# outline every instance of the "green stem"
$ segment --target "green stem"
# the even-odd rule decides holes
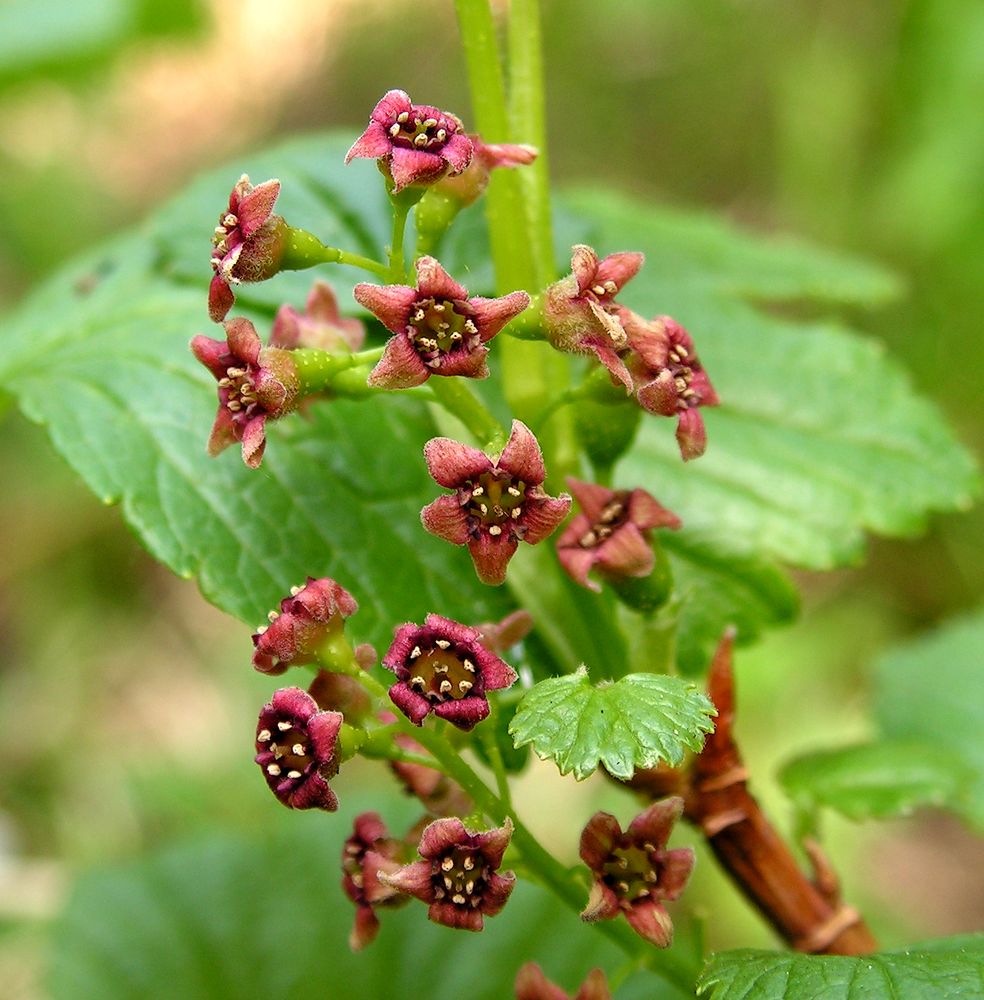
[[[311,395],[332,387],[342,373],[361,366],[371,366],[382,356],[383,348],[376,348],[353,354],[332,353],[312,348],[299,348],[289,352],[289,357],[294,366],[300,385],[300,393],[304,396]]]
[[[475,438],[481,446],[488,446],[491,451],[501,449],[505,442],[505,435],[500,424],[473,391],[465,385],[463,379],[455,377],[433,377],[429,382],[435,401],[460,420]]]
[[[386,264],[364,256],[347,251],[339,250],[338,255],[337,262],[341,264],[358,268],[371,272],[385,279],[389,279],[390,269]]]
[[[487,724],[480,727],[479,736],[495,776],[497,789],[499,797],[511,813],[513,809],[509,782],[497,736],[498,728],[498,708],[495,704],[490,702],[490,715]]]
[[[390,190],[389,195],[393,213],[393,220],[390,246],[388,250],[389,268],[389,281],[396,283],[407,283],[409,279],[404,257],[405,228],[409,212],[423,197],[427,189],[420,187],[408,187],[396,193]]]
[[[288,227],[287,240],[280,265],[282,270],[298,270],[305,269],[324,263],[339,263],[359,268],[387,278],[390,272],[387,266],[370,258],[334,247],[327,246],[311,233],[301,229]]]

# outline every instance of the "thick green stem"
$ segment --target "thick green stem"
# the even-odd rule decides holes
[[[287,240],[280,265],[282,270],[298,270],[305,269],[324,263],[338,263],[359,268],[387,278],[390,272],[386,265],[367,257],[337,248],[324,245],[318,238],[305,230],[288,227]]]
[[[481,446],[486,446],[491,450],[500,450],[505,442],[505,435],[500,424],[473,391],[465,385],[462,379],[454,377],[434,377],[429,382],[435,401],[460,420],[475,438]]]

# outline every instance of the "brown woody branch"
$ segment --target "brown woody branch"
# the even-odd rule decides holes
[[[716,728],[687,773],[662,771],[643,772],[631,784],[655,797],[676,793],[685,796],[685,817],[702,830],[717,858],[741,891],[792,948],[802,952],[849,955],[865,954],[877,950],[876,940],[857,911],[841,902],[837,877],[817,843],[808,840],[804,846],[813,866],[813,879],[808,878],[747,788],[748,775],[733,735],[735,702],[732,662],[733,633],[727,633],[714,655],[708,678],[708,693],[717,710]]]

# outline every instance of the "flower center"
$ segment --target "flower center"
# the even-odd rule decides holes
[[[233,367],[229,367],[224,378],[220,379],[218,383],[220,390],[225,390],[226,394],[225,406],[235,414],[242,411],[247,411],[257,403],[255,389],[247,369]]]
[[[310,754],[306,734],[289,720],[281,719],[276,722],[276,729],[263,729],[257,735],[257,743],[262,744],[263,750],[272,754],[274,759],[266,765],[266,772],[273,777],[284,777],[295,780],[302,778],[314,762]]]
[[[609,302],[618,292],[618,285],[611,279],[597,283],[589,287],[590,293],[602,304]]]
[[[464,698],[474,687],[477,675],[475,663],[449,639],[437,638],[430,648],[417,644],[411,652],[406,665],[410,675],[409,687],[431,701],[439,703]]]
[[[215,269],[224,255],[230,248],[228,241],[229,234],[238,226],[238,217],[231,213],[225,213],[219,217],[219,224],[215,227],[212,239],[212,243],[215,248],[212,255],[212,265]]]
[[[606,505],[600,513],[598,519],[584,535],[579,540],[579,545],[583,548],[594,548],[599,546],[628,520],[628,493],[620,490]]]
[[[476,482],[469,481],[466,487],[471,489],[471,497],[465,508],[465,514],[474,519],[473,525],[486,528],[492,536],[502,535],[503,525],[516,521],[522,516],[527,485],[522,481],[514,480],[512,476],[501,470],[496,469],[481,474]]]
[[[687,348],[681,344],[672,344],[668,354],[669,368],[673,376],[678,396],[678,406],[685,408],[699,405],[700,399],[696,390],[691,387],[694,374],[693,368],[687,363],[690,358]]]
[[[448,139],[457,130],[445,118],[423,117],[418,113],[404,112],[399,114],[388,130],[392,143],[408,148],[431,151],[439,151]]]
[[[442,355],[446,355],[457,349],[470,353],[481,344],[477,327],[466,311],[466,303],[457,303],[447,299],[439,300],[428,298],[416,302],[407,331],[417,352],[428,365],[435,368],[440,367]]]
[[[615,848],[603,866],[603,880],[613,890],[620,900],[630,902],[649,895],[658,882],[658,862],[654,860],[658,853],[654,845],[647,843],[641,848],[637,846]]]
[[[457,906],[475,908],[480,906],[487,881],[487,869],[482,856],[467,848],[454,847],[438,863],[435,859],[432,878],[436,900],[448,900]]]

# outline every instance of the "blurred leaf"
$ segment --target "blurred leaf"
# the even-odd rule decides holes
[[[528,883],[519,884],[502,916],[489,919],[481,935],[458,932],[427,922],[425,908],[413,900],[402,910],[381,912],[381,935],[367,951],[354,955],[346,945],[355,910],[339,888],[341,845],[348,828],[338,817],[292,815],[258,838],[215,836],[182,845],[135,864],[93,872],[80,880],[54,935],[49,986],[53,1000],[97,997],[101,1000],[205,1000],[287,1000],[300,996],[346,996],[387,1000],[458,1000],[462,997],[511,997],[514,973],[525,959],[536,958],[552,973],[576,980],[596,964],[611,969],[625,957],[600,935]],[[619,997],[676,1000],[680,996],[651,975],[638,975]]]
[[[895,1000],[958,1000],[983,995],[984,935],[964,935],[935,942],[929,947],[857,957],[831,956],[812,956],[744,949],[713,955],[698,981],[698,995],[714,1000],[872,1000],[891,997]]]
[[[779,775],[780,782],[799,807],[810,812],[821,806],[831,807],[851,820],[884,819],[908,815],[919,806],[955,807],[960,801],[969,781],[968,769],[955,754],[932,744],[913,742],[884,742],[813,753],[798,758],[785,765]]]
[[[984,828],[984,728],[984,611],[945,625],[934,633],[899,647],[880,659],[875,670],[874,710],[880,728],[887,737],[904,740],[920,740],[945,749],[965,764],[974,777],[962,812],[979,827]]]
[[[539,682],[523,698],[509,728],[517,746],[531,744],[539,757],[553,759],[563,775],[572,772],[577,780],[583,780],[601,764],[616,778],[629,779],[637,768],[651,768],[663,762],[676,766],[682,762],[685,750],[699,751],[707,733],[713,730],[713,705],[693,684],[676,677],[652,674],[630,674],[613,683],[592,685],[583,666],[576,673]]]

